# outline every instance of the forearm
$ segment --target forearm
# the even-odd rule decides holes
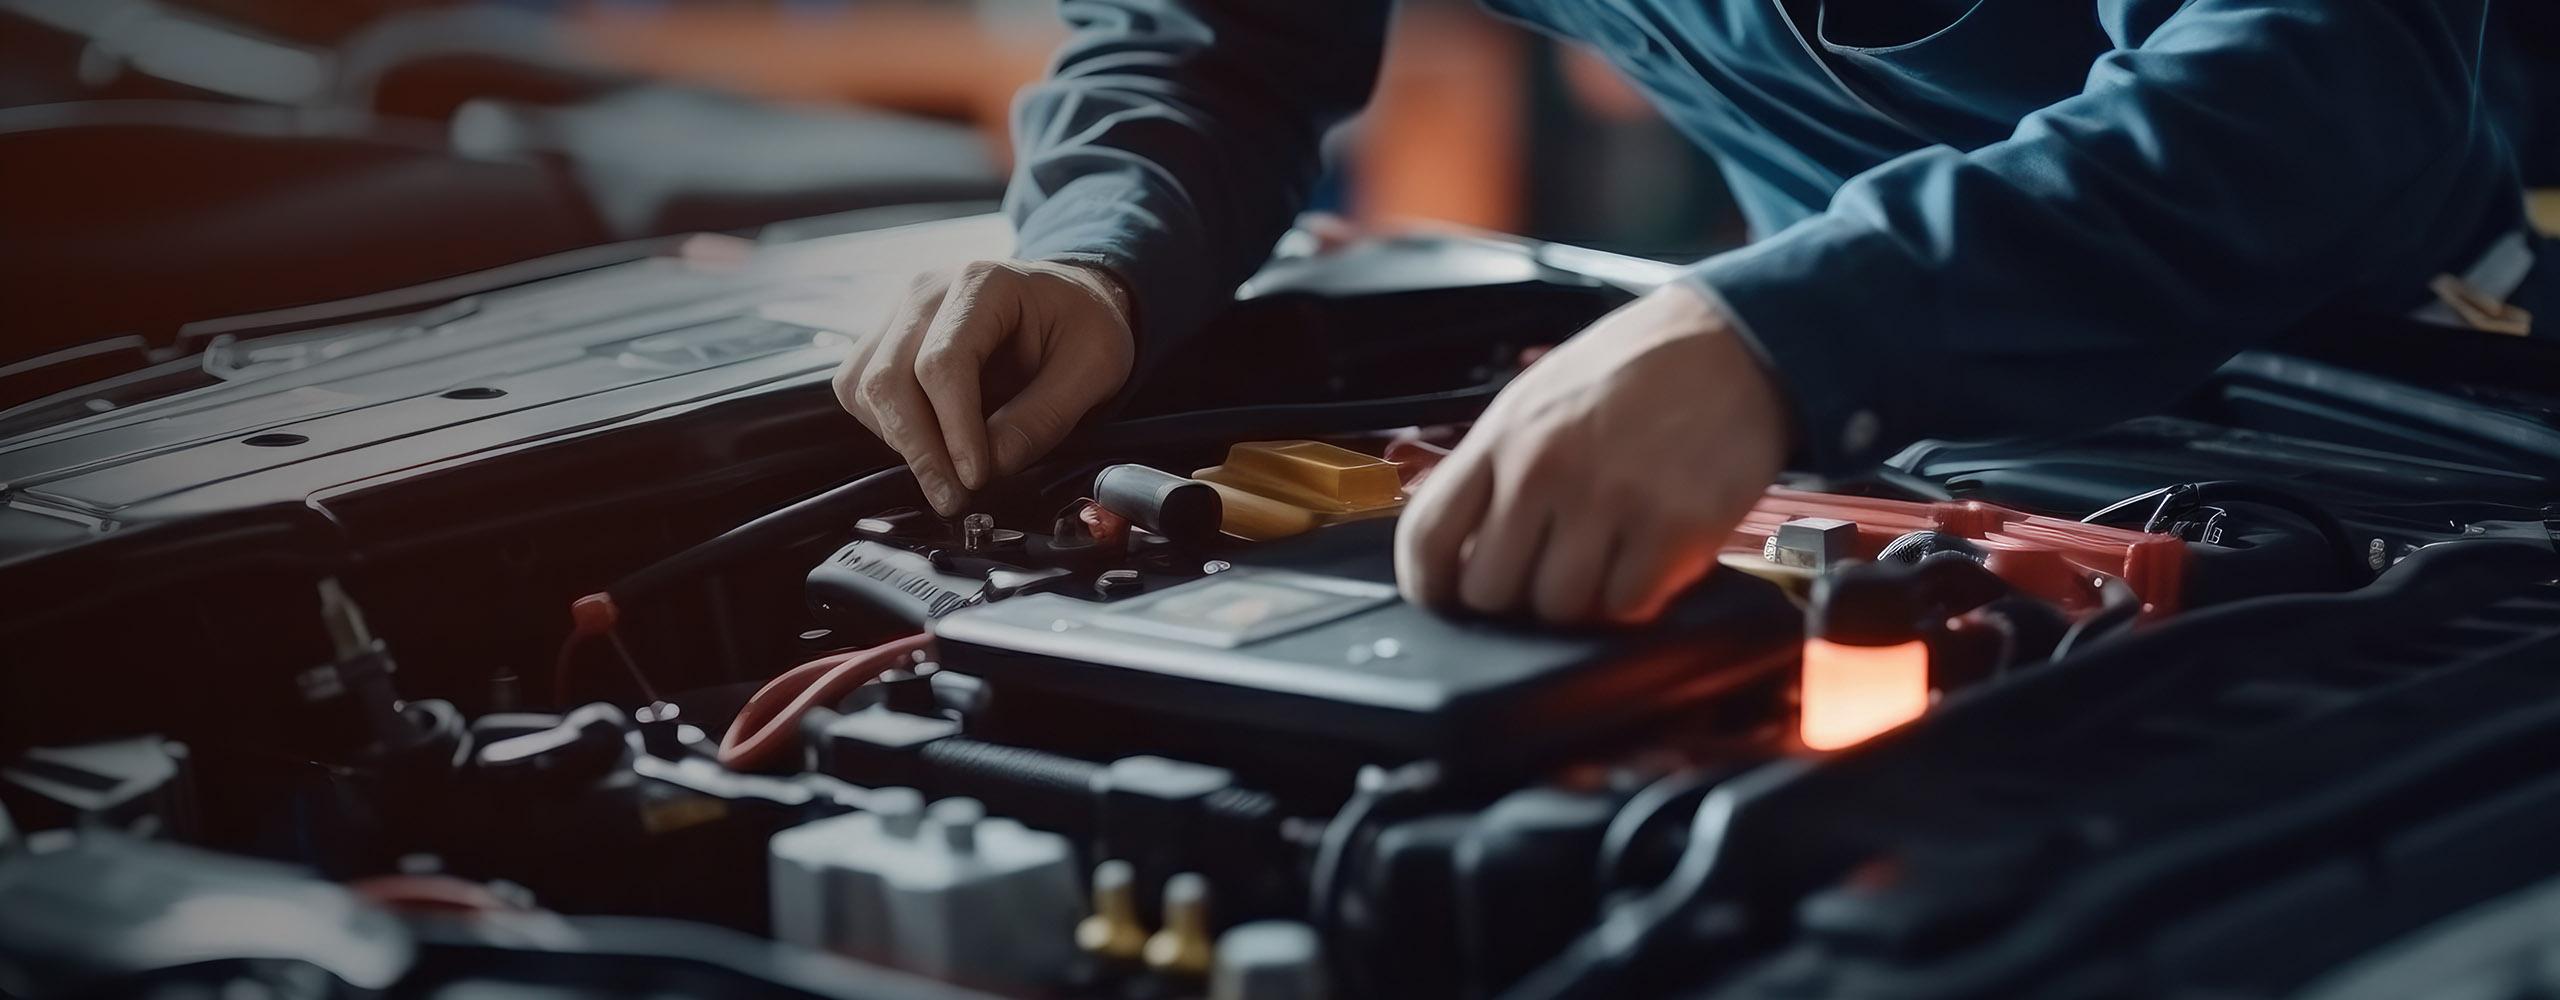
[[[1910,439],[2027,433],[2100,423],[2166,404],[2233,354],[2331,304],[2403,288],[2410,299],[2353,304],[2407,310],[2432,274],[2481,246],[2483,225],[2501,206],[2494,141],[2483,141],[2474,112],[2480,0],[2195,0],[2138,46],[2103,58],[2082,94],[2030,116],[2010,139],[1975,151],[1921,150],[1851,181],[1826,213],[1750,248],[1703,262],[1692,275],[1720,293],[1770,358],[1796,409],[1812,464],[1834,473],[1870,463]]]
[[[1260,263],[1303,206],[1319,172],[1324,133],[1361,106],[1374,84],[1387,11],[1385,0],[1325,0],[1274,5],[1248,0],[1065,0],[1061,10],[1075,31],[1050,78],[1025,91],[1014,113],[1017,166],[1006,200],[1026,257],[1077,260],[1104,266],[1125,282],[1134,300],[1143,370],[1197,328]]]

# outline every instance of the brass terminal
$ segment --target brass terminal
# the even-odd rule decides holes
[[[1146,941],[1143,958],[1149,968],[1161,974],[1195,979],[1206,976],[1213,963],[1213,944],[1210,934],[1207,879],[1196,873],[1180,873],[1167,880],[1163,898],[1164,926]]]
[[[1075,936],[1078,947],[1086,953],[1116,961],[1136,961],[1144,956],[1148,938],[1145,928],[1139,922],[1135,896],[1134,869],[1127,861],[1107,860],[1098,865],[1093,873],[1091,895],[1093,913],[1078,923]]]

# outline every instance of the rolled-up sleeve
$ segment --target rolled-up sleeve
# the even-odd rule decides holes
[[[1389,7],[1384,0],[1063,0],[1061,10],[1073,33],[1049,77],[1020,96],[1014,118],[1017,166],[1006,197],[1022,257],[1096,262],[1115,272],[1131,290],[1137,311],[1141,372],[1194,332],[1260,264],[1306,202],[1318,175],[1324,134],[1367,102],[1378,72]]]
[[[2515,184],[2495,136],[2480,119],[2477,83],[2486,0],[2191,0],[2139,42],[2100,58],[2081,93],[2028,116],[2008,139],[1971,151],[1923,148],[1852,179],[1824,212],[1755,244],[1699,263],[1688,275],[1728,304],[1790,395],[1810,471],[1844,474],[1916,439],[2000,436],[2096,425],[2167,404],[2231,356],[2323,309],[2383,287],[2421,294],[2428,276],[2483,245],[2491,219],[2514,212]]]

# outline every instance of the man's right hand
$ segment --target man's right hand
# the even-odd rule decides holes
[[[1117,279],[1096,266],[1063,262],[982,261],[920,275],[881,332],[858,342],[836,375],[834,387],[843,407],[905,459],[934,509],[947,516],[960,514],[970,494],[1030,463],[1056,446],[1080,419],[1119,390],[1129,377],[1136,357],[1128,303]]]

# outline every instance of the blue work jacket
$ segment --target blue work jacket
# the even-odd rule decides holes
[[[2560,281],[2525,219],[2523,170],[2558,151],[2534,149],[2532,90],[2555,71],[2523,60],[2489,0],[1489,0],[1496,11],[1596,47],[1720,164],[1757,238],[1685,272],[1736,315],[1793,404],[1805,467],[1849,473],[1914,440],[2035,433],[2100,423],[2164,406],[2234,354],[2320,315],[2363,313],[2465,321],[2443,298],[2449,276],[2473,305],[2543,308],[2545,325],[2560,325]],[[1373,85],[1389,11],[1384,0],[1063,0],[1074,34],[1050,76],[1017,104],[1018,169],[1008,196],[1024,255],[1089,260],[1114,268],[1136,293],[1143,360],[1187,338],[1263,259],[1310,193],[1325,131],[1360,107]]]

